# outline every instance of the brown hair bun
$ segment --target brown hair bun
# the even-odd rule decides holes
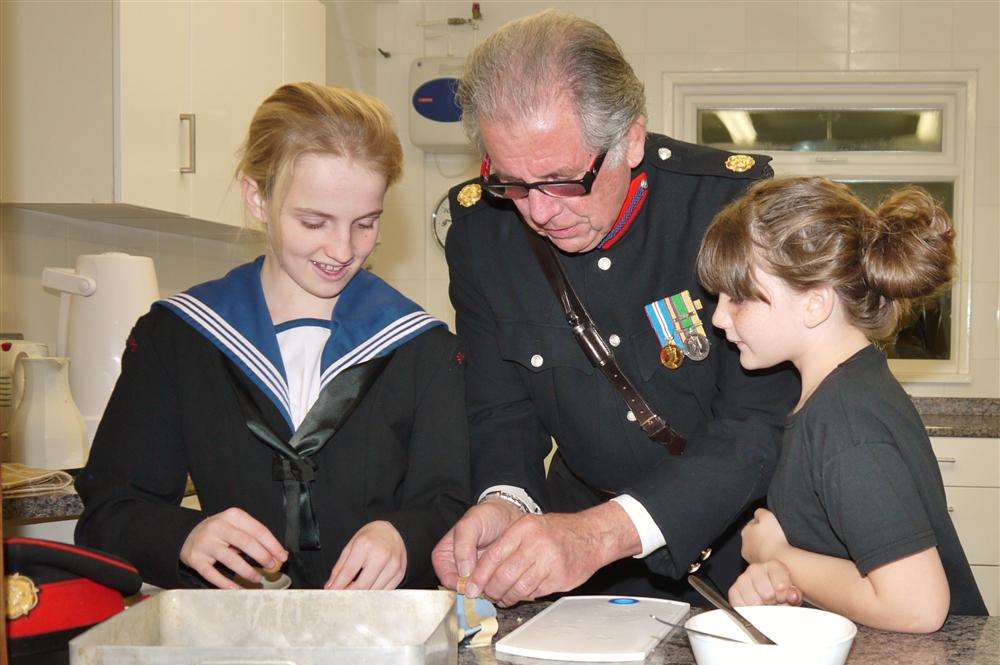
[[[932,295],[951,281],[955,257],[953,243],[955,232],[951,221],[943,208],[925,191],[912,186],[895,192],[877,209],[869,243],[862,255],[862,267],[870,288],[883,297],[895,299],[912,299]]]

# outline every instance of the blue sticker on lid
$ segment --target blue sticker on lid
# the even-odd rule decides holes
[[[614,598],[607,601],[611,604],[618,605],[628,605],[637,604],[639,601],[633,598]]]

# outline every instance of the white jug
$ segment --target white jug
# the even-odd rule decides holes
[[[98,255],[82,255],[77,258],[76,269],[45,267],[42,277],[43,286],[61,291],[57,355],[71,358],[70,387],[86,424],[88,443],[92,441],[108,400],[120,373],[122,354],[129,334],[136,320],[148,311],[152,303],[160,298],[154,266],[150,258],[112,252]]]
[[[49,355],[48,347],[44,344],[36,342],[20,340],[3,340],[0,344],[0,437],[6,436],[14,410],[18,404],[23,394],[23,388],[24,380],[21,372],[14,371],[21,366],[16,361],[22,357],[45,357]],[[6,450],[4,456],[6,462]]]
[[[60,357],[32,358],[23,356],[17,361],[25,376],[24,393],[11,421],[11,461],[33,467],[49,469],[69,469],[83,467],[89,448],[84,422],[70,392],[69,377],[69,359]]]

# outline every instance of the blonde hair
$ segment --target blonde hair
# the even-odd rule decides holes
[[[295,162],[301,155],[313,153],[345,157],[383,176],[389,186],[401,176],[403,153],[389,110],[380,100],[360,92],[338,87],[305,82],[281,86],[258,107],[252,120],[245,140],[239,152],[239,161],[236,172],[237,178],[248,177],[254,182],[266,204],[268,219],[277,220],[293,174]],[[272,241],[278,236],[271,231]]]
[[[457,100],[462,110],[463,125],[469,138],[479,150],[483,149],[479,123],[484,120],[494,122],[530,118],[538,109],[565,94],[576,109],[587,146],[596,151],[607,151],[621,143],[633,122],[646,112],[644,87],[610,35],[597,24],[563,12],[547,10],[508,23],[493,33],[468,56],[457,90]]]
[[[943,209],[926,191],[912,186],[895,191],[873,212],[852,194],[847,186],[817,176],[760,181],[718,214],[707,231],[697,259],[697,273],[704,287],[714,293],[722,292],[736,299],[765,299],[753,277],[754,265],[776,276],[798,292],[829,285],[835,290],[851,323],[865,332],[870,339],[888,338],[914,299],[934,295],[950,283],[955,260],[953,224]]]

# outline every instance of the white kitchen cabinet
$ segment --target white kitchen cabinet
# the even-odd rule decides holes
[[[56,2],[3,1],[3,96],[6,107],[2,118],[3,162],[0,196],[5,204],[69,215],[141,226],[162,227],[168,223],[170,231],[224,237],[243,225],[238,188],[233,183],[236,154],[255,107],[278,85],[299,80],[325,81],[325,7],[317,0],[276,0],[234,3],[221,0],[95,0]]]
[[[991,614],[1000,613],[1000,582],[997,575],[1000,570],[1000,438],[964,438],[932,437],[931,442],[940,467],[945,488],[948,508],[982,594]]]

